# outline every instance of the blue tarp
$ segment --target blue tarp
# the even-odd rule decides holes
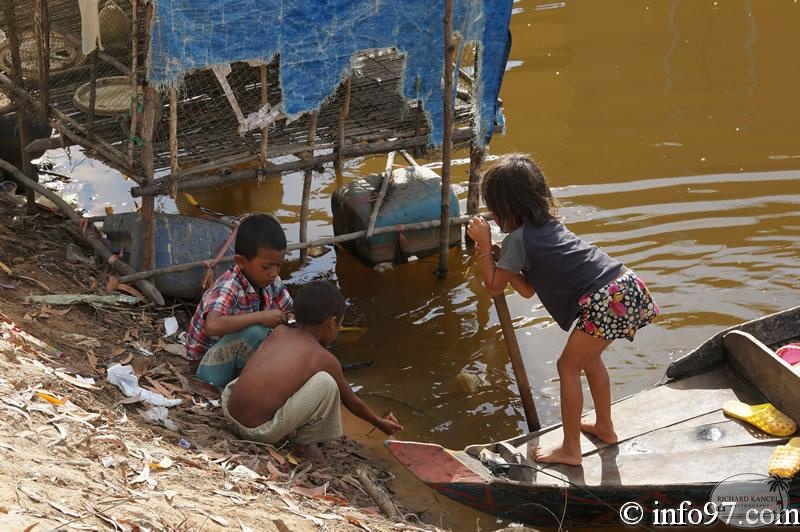
[[[444,36],[443,27],[444,0],[155,0],[149,80],[162,86],[177,84],[188,71],[239,61],[269,61],[276,54],[280,54],[283,112],[292,117],[318,108],[347,75],[353,53],[365,49],[396,47],[406,58],[403,86],[404,96],[409,99],[420,99],[431,123],[433,145],[441,145],[443,129],[443,102],[442,89]],[[480,45],[476,132],[478,139],[488,140],[493,129],[497,98],[508,52],[512,0],[454,0],[453,30],[462,36],[462,42],[477,41]]]

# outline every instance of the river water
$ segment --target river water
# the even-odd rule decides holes
[[[707,0],[638,1],[588,0],[551,3],[520,0],[512,18],[513,45],[501,95],[505,105],[507,133],[492,140],[491,153],[518,151],[532,155],[548,177],[571,229],[632,267],[647,281],[664,315],[641,331],[633,343],[617,341],[606,352],[614,399],[626,396],[659,382],[668,363],[722,328],[800,303],[800,101],[797,97],[800,8],[797,1]],[[374,362],[374,366],[349,372],[349,380],[377,410],[392,410],[406,427],[401,438],[441,443],[450,447],[511,437],[524,430],[524,420],[496,315],[479,279],[479,271],[467,249],[451,249],[449,276],[436,279],[436,256],[378,274],[342,250],[332,251],[301,266],[294,257],[283,275],[292,284],[319,278],[336,280],[349,302],[346,323],[366,330],[343,333],[333,349],[344,363]],[[567,338],[538,303],[509,293],[508,300],[542,423],[559,422],[556,359]],[[277,181],[194,196],[209,208],[233,214],[257,210],[274,212],[285,226],[290,241],[297,239],[302,176],[292,175]],[[314,178],[310,237],[331,235],[330,196],[340,183],[384,168],[384,159],[350,161],[339,181],[331,170]],[[131,208],[126,185],[108,178],[95,162],[79,164],[73,188],[82,204],[98,212],[107,201],[119,212]],[[462,163],[452,170],[464,201],[468,166]],[[165,210],[177,208],[166,200]]]

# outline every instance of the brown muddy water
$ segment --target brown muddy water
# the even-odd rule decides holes
[[[516,2],[512,20],[513,48],[502,89],[508,132],[492,141],[492,154],[519,151],[533,155],[549,178],[570,228],[634,268],[648,283],[664,313],[658,321],[642,330],[634,343],[618,341],[606,353],[615,399],[657,384],[669,362],[724,327],[800,303],[800,104],[796,94],[799,82],[800,8],[796,0],[569,1],[552,3],[524,0]],[[367,329],[361,333],[342,333],[334,350],[344,363],[374,361],[373,367],[349,372],[350,381],[377,410],[392,410],[406,426],[400,437],[460,448],[467,444],[512,437],[524,429],[524,420],[495,312],[479,281],[479,272],[467,249],[451,249],[449,275],[443,280],[435,278],[436,257],[424,259],[381,274],[366,267],[342,250],[333,250],[303,266],[294,255],[283,276],[294,285],[319,278],[336,280],[349,302],[346,323]],[[509,304],[543,424],[559,422],[556,358],[567,338],[537,302],[508,293]],[[257,186],[245,186],[195,197],[205,206],[231,214],[257,210],[276,213],[292,241],[297,239],[302,176],[294,175]],[[110,202],[118,213],[131,208],[126,183],[78,153],[71,161],[59,158],[60,170],[74,170],[75,181],[64,188],[94,213]],[[315,177],[309,233],[314,238],[331,234],[330,196],[341,183],[383,168],[384,159],[352,160],[338,181],[332,170]],[[443,510],[443,525],[474,530],[476,513]],[[461,200],[465,200],[467,164],[453,167]],[[483,529],[493,526],[494,519],[481,519]],[[165,211],[177,206],[164,200]]]

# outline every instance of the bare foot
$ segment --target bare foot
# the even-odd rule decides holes
[[[582,422],[581,427],[582,431],[592,434],[604,442],[611,444],[618,442],[618,436],[614,430],[613,425],[599,424],[595,422],[594,423]]]
[[[294,443],[291,449],[291,452],[295,457],[306,460],[312,461],[312,462],[321,460],[324,456],[322,451],[316,443],[302,444]]]
[[[535,461],[545,463],[557,463],[571,465],[580,465],[582,460],[582,456],[579,452],[575,453],[567,452],[560,446],[556,447],[548,448],[541,448],[537,447],[533,453]]]

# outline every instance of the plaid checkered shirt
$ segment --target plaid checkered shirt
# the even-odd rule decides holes
[[[220,338],[208,336],[204,331],[204,327],[207,314],[212,311],[216,311],[223,315],[237,315],[265,310],[278,309],[284,312],[293,312],[293,302],[291,296],[278,276],[271,284],[259,291],[254,288],[244,275],[238,265],[234,265],[232,268],[219,277],[209,289],[204,293],[191,321],[185,344],[187,355],[191,360],[198,361],[204,356],[206,352]]]

